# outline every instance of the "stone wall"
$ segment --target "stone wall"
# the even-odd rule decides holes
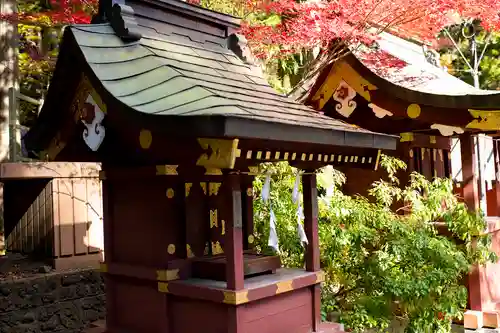
[[[105,317],[105,301],[103,280],[99,272],[92,270],[82,270],[73,272],[59,273],[50,273],[33,277],[0,281],[0,333],[38,333],[47,332],[70,333],[82,332],[92,322]]]

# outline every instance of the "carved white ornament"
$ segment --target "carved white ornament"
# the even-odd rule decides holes
[[[105,116],[105,115],[96,103],[90,94],[83,106],[82,115],[81,120],[85,127],[83,134],[83,138],[88,147],[93,151],[97,151],[102,143],[105,137],[105,129],[101,124]]]
[[[451,126],[440,124],[433,124],[432,126],[431,124],[431,129],[438,130],[442,136],[452,136],[454,133],[459,134],[463,134],[465,130],[459,127]]]
[[[332,98],[339,103],[335,107],[336,111],[342,115],[347,118],[353,113],[357,105],[353,99],[356,95],[356,91],[348,85],[345,81],[341,81],[339,85],[335,91]]]
[[[393,114],[393,113],[378,106],[372,103],[368,104],[368,106],[372,109],[376,117],[380,118],[384,118],[386,116],[392,116]]]

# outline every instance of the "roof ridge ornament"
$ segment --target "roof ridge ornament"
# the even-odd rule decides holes
[[[134,42],[140,40],[142,36],[138,31],[130,31],[130,28],[136,27],[137,25],[134,18],[134,12],[132,8],[124,3],[120,4],[116,1],[110,0],[99,0],[98,13],[92,17],[91,24],[96,24],[109,23],[117,36],[125,43]]]
[[[256,60],[248,46],[246,38],[242,34],[233,33],[228,36],[227,40],[227,44],[228,48],[244,62],[252,65],[256,65]]]

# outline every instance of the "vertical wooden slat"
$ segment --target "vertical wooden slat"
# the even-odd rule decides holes
[[[445,178],[447,177],[446,172],[446,163],[445,154],[447,154],[447,152],[445,150],[441,149],[436,149],[437,151],[437,157],[436,166],[437,176],[441,178]]]
[[[461,151],[462,167],[462,172],[464,196],[464,200],[467,205],[469,209],[475,211],[479,209],[478,183],[477,176],[475,160],[476,154],[474,144],[474,139],[472,135],[466,133],[460,136]]]
[[[43,238],[43,229],[41,215],[41,209],[43,208],[44,198],[44,189],[42,189],[42,190],[36,199],[36,203],[34,211],[33,222],[34,220],[35,240],[35,247],[36,251],[39,251],[41,247]]]
[[[103,231],[102,194],[101,181],[97,178],[94,179],[87,179],[87,217],[89,224],[87,236],[88,238],[88,253],[95,253],[104,250],[103,237]]]
[[[494,138],[493,143],[494,160],[495,174],[495,201],[494,203],[496,207],[495,208],[495,214],[496,216],[500,216],[500,149],[500,145],[498,140]]]
[[[74,204],[73,195],[74,192],[73,187],[73,180],[66,178],[58,179],[59,187],[58,195],[59,199],[59,216],[60,252],[61,257],[62,256],[74,255],[75,240],[74,235],[74,215],[73,213],[74,209],[73,202]]]
[[[46,243],[46,252],[49,256],[54,257],[56,256],[55,249],[56,249],[55,238],[55,215],[54,213],[56,204],[53,202],[54,196],[54,189],[55,185],[52,179],[46,187],[45,216]]]
[[[412,149],[413,153],[414,167],[414,171],[415,171],[422,174],[422,164],[421,149],[417,147],[413,147]]]
[[[430,151],[430,149],[426,148],[421,148],[421,153],[420,158],[421,156],[422,174],[429,180],[431,180],[433,176],[432,167],[432,159]]]
[[[43,221],[41,213],[41,209],[43,209],[44,199],[44,188],[40,193],[40,194],[37,198],[37,203],[35,207],[34,215],[34,219],[36,227],[35,231],[36,233],[35,241],[36,243],[36,251],[39,251],[41,247],[42,248],[41,244],[43,241],[44,234],[43,233]]]
[[[60,231],[61,222],[60,205],[60,194],[59,196],[60,180],[56,179],[51,182],[53,187],[51,195],[52,199],[53,211],[53,253],[54,257],[59,257],[61,254],[61,241],[60,236],[61,238]]]
[[[245,230],[244,235],[245,236],[243,240],[244,244],[244,249],[250,250],[254,248],[254,234],[253,211],[253,178],[255,177],[246,175],[241,177],[242,181],[241,187],[242,199],[243,220],[244,230]]]
[[[16,250],[20,252],[22,252],[22,243],[23,229],[22,220],[20,224],[19,222],[16,228]],[[21,220],[23,218],[22,216]]]
[[[25,252],[28,253],[32,252],[33,246],[33,236],[34,232],[33,227],[33,214],[34,202],[32,202],[28,209],[26,213],[26,230],[27,234],[26,241],[26,247]]]
[[[0,182],[0,215],[1,213],[0,220],[0,256],[4,255],[7,248],[10,247],[10,239],[5,237],[5,227],[4,222],[5,224],[4,218],[5,214],[4,213],[4,184]]]
[[[225,176],[222,187],[223,193],[220,194],[228,199],[226,212],[225,249],[227,264],[226,269],[227,289],[236,290],[244,289],[243,247],[242,197],[241,192],[240,176],[235,174]]]
[[[21,251],[20,240],[20,236],[21,232],[20,231],[21,227],[20,223],[18,223],[15,228],[14,231],[14,251],[18,252]]]
[[[87,201],[88,203],[87,194],[87,186],[85,178],[72,178],[73,191],[73,195],[72,199],[73,205],[73,214],[74,242],[74,254],[87,254],[88,239],[87,238],[88,220]]]
[[[9,250],[15,252],[17,252],[18,251],[17,246],[16,236],[17,230],[18,225],[16,225],[9,236],[10,238],[10,245]]]
[[[26,212],[23,216],[21,221],[22,231],[21,238],[22,236],[21,245],[21,251],[24,253],[28,252],[28,235],[29,237],[28,228],[28,213]]]
[[[444,163],[445,169],[445,177],[448,178],[452,178],[452,171],[451,154],[451,150],[443,150]]]

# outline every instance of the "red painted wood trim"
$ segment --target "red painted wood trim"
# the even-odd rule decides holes
[[[463,190],[464,202],[472,212],[480,208],[478,192],[478,182],[475,161],[474,137],[468,133],[460,135],[462,166]],[[479,272],[476,266],[469,275],[468,278],[468,293],[470,306],[471,310],[476,310],[480,311],[482,308],[481,284]]]
[[[104,259],[111,262],[113,259],[113,238],[114,220],[112,212],[113,212],[113,196],[112,185],[109,180],[103,180],[102,183],[103,207],[103,226],[104,248]],[[106,303],[107,323],[108,327],[112,328],[116,322],[116,315],[117,317],[114,295],[114,288],[113,284],[109,277],[105,275],[104,280],[106,288]]]
[[[479,207],[479,201],[478,190],[477,186],[478,182],[475,163],[475,158],[474,139],[472,135],[468,133],[460,135],[461,150],[462,168],[462,178],[464,202],[468,206],[470,210],[476,211]]]
[[[312,291],[312,310],[313,314],[312,315],[313,321],[312,325],[313,329],[313,332],[317,332],[319,330],[319,326],[321,323],[321,288],[319,284],[318,284],[311,287]]]
[[[315,174],[306,174],[302,176],[303,186],[304,212],[304,228],[309,243],[306,250],[306,271],[320,271],[319,239],[318,234],[318,212],[317,189],[317,182]]]
[[[184,259],[180,259],[178,260],[170,261],[167,268],[163,269],[157,269],[149,267],[117,263],[106,263],[106,270],[105,274],[128,277],[143,280],[151,281],[155,282],[159,280],[164,280],[158,277],[158,271],[173,270],[177,270],[178,278],[181,279],[186,279],[191,277],[191,261]]]
[[[319,284],[318,277],[318,272],[305,272],[299,276],[294,278],[278,280],[272,280],[274,275],[268,275],[271,281],[262,283],[242,289],[237,292],[242,292],[247,293],[247,302],[251,302],[266,298],[275,296],[282,293],[277,293],[279,284],[285,283],[292,287],[288,292],[295,290],[306,288]],[[224,303],[224,293],[232,290],[224,288],[208,285],[204,282],[208,280],[194,279],[177,280],[168,282],[168,293],[177,296],[190,298],[210,301],[218,303]]]
[[[430,148],[450,150],[451,146],[451,140],[447,137],[437,136],[433,136],[425,134],[416,133],[412,133],[413,138],[412,141],[408,141],[410,148]],[[430,138],[433,137],[433,140]]]
[[[242,200],[244,211],[243,222],[245,230],[245,236],[243,240],[244,249],[249,250],[253,250],[255,247],[254,242],[249,242],[249,237],[251,236],[252,241],[254,241],[254,234],[253,211],[253,184],[254,176],[243,175],[241,179],[242,179],[242,183],[241,188],[243,198]]]
[[[434,149],[432,153],[433,157],[434,165],[435,176],[442,178],[446,177],[445,171],[446,167],[445,166],[445,158],[444,154],[447,152],[441,149]]]
[[[494,159],[495,171],[495,203],[496,207],[495,208],[496,216],[500,216],[500,155],[500,143],[498,139],[494,139],[493,142]]]
[[[239,318],[237,308],[236,306],[229,306],[227,309],[228,313],[227,314],[227,332],[230,333],[238,333],[239,323],[238,324]]]
[[[243,228],[242,195],[241,190],[240,175],[234,174],[230,174],[225,177],[225,181],[227,186],[223,186],[224,190],[229,192],[227,206],[232,208],[228,209],[230,212],[226,222],[225,249],[227,263],[226,268],[226,274],[227,288],[231,290],[240,290],[244,288],[243,250]]]

